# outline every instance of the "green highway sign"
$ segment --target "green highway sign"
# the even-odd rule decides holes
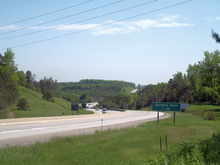
[[[153,102],[151,108],[152,106],[152,111],[172,111],[176,112],[177,111],[181,111],[181,103],[173,103],[159,102]]]

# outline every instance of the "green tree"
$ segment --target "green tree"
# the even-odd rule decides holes
[[[26,98],[23,97],[19,99],[18,102],[16,106],[20,107],[19,108],[19,109],[24,110],[28,110],[29,106],[28,107],[28,103],[26,99]]]
[[[48,101],[52,99],[53,97],[52,92],[50,91],[46,91],[42,97]]]
[[[11,48],[7,48],[6,52],[5,52],[3,57],[0,53],[0,65],[5,66],[10,66],[12,70],[13,69],[15,72],[17,69],[17,65],[16,65],[14,60],[15,56],[15,55],[12,50]]]
[[[28,70],[25,75],[26,81],[26,86],[25,87],[33,90],[36,91],[36,89],[33,84],[34,84],[35,79],[35,75],[32,75],[32,72]]]
[[[213,29],[211,29],[211,34],[213,39],[218,43],[220,43],[220,39],[219,34],[213,31]]]
[[[14,54],[12,50],[11,49],[7,49],[7,50],[4,54],[4,56],[3,57],[0,53],[0,109],[2,109],[9,105],[14,103],[17,98],[19,97],[18,84],[18,76],[16,72],[17,68],[17,66],[14,61]]]
[[[204,52],[205,59],[204,57],[203,61],[199,61],[200,73],[202,80],[205,86],[211,87],[212,89],[213,85],[213,79],[218,76],[220,76],[220,65],[219,67],[220,61],[220,53],[217,49],[217,51],[210,53],[207,51]]]
[[[18,84],[21,86],[25,86],[26,82],[25,75],[23,71],[17,71],[18,80]]]

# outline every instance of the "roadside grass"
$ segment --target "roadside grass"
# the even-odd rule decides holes
[[[47,101],[42,98],[42,94],[38,93],[34,91],[21,86],[19,86],[19,91],[21,95],[21,97],[25,97],[27,100],[30,107],[29,110],[19,110],[15,105],[10,107],[10,110],[14,113],[14,117],[17,118],[36,117],[42,117],[57,116],[61,116],[72,115],[71,106],[70,102],[60,98],[54,98],[55,102]],[[93,114],[93,112],[84,110],[80,110],[78,114],[77,111],[73,111],[73,115],[82,114]]]
[[[126,128],[118,130],[97,131],[96,133],[89,135],[85,135],[54,138],[45,143],[37,143],[33,145],[25,146],[17,146],[4,148],[0,150],[0,164],[2,165],[11,164],[9,165],[18,164],[33,164],[31,165],[40,164],[45,165],[68,164],[86,164],[90,165],[97,164],[105,164],[109,165],[116,164],[144,164],[149,156],[160,154],[160,136],[162,139],[162,144],[163,152],[166,153],[165,146],[165,136],[168,136],[168,153],[174,152],[181,148],[180,143],[184,142],[194,141],[196,137],[201,139],[211,135],[215,132],[220,131],[220,121],[209,121],[205,120],[200,117],[182,113],[176,113],[176,124],[173,124],[173,117],[161,120],[158,124],[156,121],[144,123],[135,128]]]
[[[204,103],[202,103],[198,104],[194,104],[190,105],[188,110],[186,111],[195,115],[203,116],[206,114],[204,113],[210,112],[214,112],[215,114],[215,118],[216,120],[220,120],[220,106],[216,104]]]

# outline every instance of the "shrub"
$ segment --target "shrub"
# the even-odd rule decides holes
[[[53,98],[52,97],[51,102],[55,102],[55,99]]]
[[[50,92],[52,91],[46,91],[42,97],[48,101],[52,99],[53,97],[52,93]]]
[[[197,165],[215,164],[219,164],[220,160],[220,132],[216,133],[218,134],[213,133],[212,137],[201,140],[197,140],[193,142],[190,142],[181,144],[182,147],[179,151],[172,153],[169,155],[164,155],[162,152],[161,155],[153,156],[149,157],[147,161],[146,160],[146,164],[173,164],[187,164],[185,165],[192,164]]]
[[[28,110],[29,106],[28,107],[28,103],[26,99],[27,98],[22,97],[21,99],[20,97],[16,106],[20,107],[19,108],[19,109],[24,110]]]
[[[209,111],[205,112],[205,114],[203,116],[204,119],[207,120],[214,120],[215,118],[215,112],[211,111]]]

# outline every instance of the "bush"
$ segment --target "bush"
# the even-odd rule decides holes
[[[28,110],[29,106],[28,107],[28,103],[26,99],[27,98],[22,97],[21,99],[20,97],[16,106],[20,107],[19,108],[19,109],[24,110]]]
[[[205,114],[203,116],[204,119],[207,120],[214,120],[216,115],[215,116],[215,112],[211,111],[209,111],[205,112]]]
[[[53,98],[52,97],[51,102],[55,102],[55,99]]]
[[[220,160],[220,132],[216,133],[218,134],[213,133],[212,137],[201,140],[197,140],[193,142],[190,142],[181,144],[182,148],[178,151],[170,154],[171,155],[166,155],[162,153],[160,154],[162,155],[153,156],[149,157],[146,163],[147,164],[166,164],[170,165],[177,164],[187,164],[185,165],[192,164],[197,165],[215,164],[219,164]]]
[[[50,92],[52,91],[46,91],[42,97],[48,101],[52,99],[53,97],[52,93]]]

